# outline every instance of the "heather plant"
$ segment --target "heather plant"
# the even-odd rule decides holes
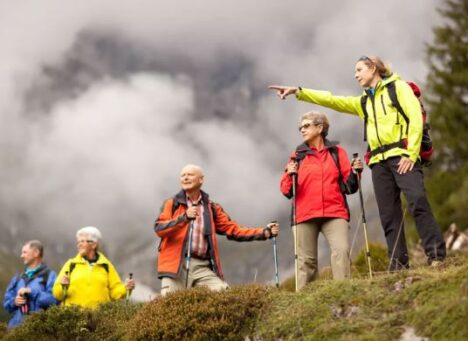
[[[101,305],[97,310],[84,309],[76,306],[67,307],[59,306],[52,307],[47,310],[32,314],[25,320],[23,324],[13,330],[5,336],[5,340],[34,340],[38,341],[47,340],[118,340],[122,339],[126,331],[127,320],[128,322],[142,305],[136,304],[125,304],[122,300]]]
[[[179,340],[183,339],[198,340],[243,340],[242,335],[250,334],[260,311],[268,305],[271,288],[258,285],[250,285],[231,288],[217,293],[204,288],[196,288],[191,290],[172,293],[157,299],[142,308],[130,323],[127,336],[128,340]]]

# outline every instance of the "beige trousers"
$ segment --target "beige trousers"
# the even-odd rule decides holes
[[[212,290],[217,291],[228,288],[228,284],[219,278],[216,273],[211,270],[209,260],[203,260],[191,257],[187,288],[205,286]],[[163,277],[161,285],[161,295],[165,295],[170,292],[185,289],[186,273],[184,262],[183,268],[179,277],[175,278]]]
[[[298,289],[302,288],[308,283],[318,278],[318,241],[319,233],[322,232],[330,247],[331,253],[331,266],[334,279],[342,279],[350,277],[350,266],[348,236],[348,224],[346,220],[335,218],[316,218],[297,225],[298,241],[297,249],[298,257]]]

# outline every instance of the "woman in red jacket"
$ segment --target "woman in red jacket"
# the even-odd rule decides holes
[[[350,269],[348,238],[348,230],[349,212],[345,195],[357,192],[357,171],[363,168],[362,162],[358,159],[354,160],[352,166],[344,149],[337,144],[326,139],[329,128],[329,122],[324,113],[310,112],[301,116],[299,129],[304,141],[291,155],[281,182],[281,191],[287,198],[292,198],[292,184],[293,174],[297,174],[296,197],[296,220],[298,265],[297,288],[299,289],[318,277],[317,246],[319,232],[323,233],[331,248],[331,266],[334,279],[343,279],[349,277]]]

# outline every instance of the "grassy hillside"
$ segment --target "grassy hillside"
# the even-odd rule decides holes
[[[256,285],[235,287],[224,292],[215,293],[199,289],[176,293],[143,305],[126,305],[122,302],[109,304],[96,311],[83,311],[72,308],[56,308],[31,316],[23,326],[4,336],[4,340],[21,340],[25,339],[90,340],[108,339],[121,340],[177,340],[184,339],[207,340],[265,340],[313,340],[317,339],[336,340],[397,340],[404,332],[410,332],[436,340],[468,340],[468,254],[452,254],[447,261],[447,266],[442,269],[433,269],[426,266],[409,271],[395,274],[380,274],[371,281],[367,279],[355,279],[344,281],[321,280],[311,284],[301,292],[296,294],[284,288],[278,290],[271,287]]]

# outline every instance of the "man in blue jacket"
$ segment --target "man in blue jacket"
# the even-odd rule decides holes
[[[26,267],[24,271],[20,274],[15,275],[9,284],[6,290],[3,303],[5,310],[14,315],[8,324],[8,330],[20,324],[29,313],[35,311],[48,308],[51,305],[58,304],[52,294],[52,288],[56,278],[56,273],[50,270],[43,261],[43,246],[41,241],[33,240],[26,243],[22,248],[21,257]]]

